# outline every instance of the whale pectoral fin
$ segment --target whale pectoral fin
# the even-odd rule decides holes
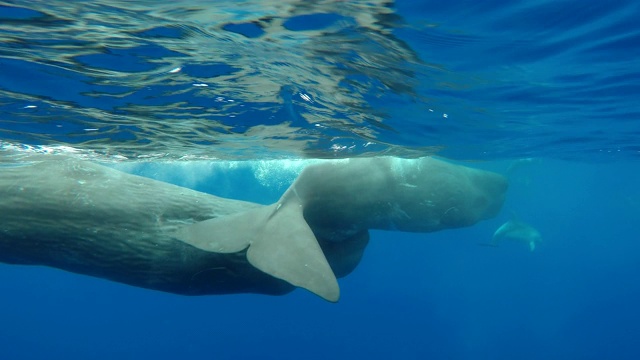
[[[288,282],[293,285],[304,288],[329,301],[336,302],[339,298],[339,288],[336,278],[325,257],[313,233],[304,219],[301,205],[295,201],[290,201],[235,214],[211,219],[181,228],[176,233],[176,238],[202,250],[219,253],[229,253],[241,251],[247,248],[247,260],[254,267],[270,275]]]
[[[532,251],[534,251],[536,246],[535,241],[529,241],[529,247],[530,251],[534,252]]]

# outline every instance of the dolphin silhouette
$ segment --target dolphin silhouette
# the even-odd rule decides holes
[[[432,158],[406,159],[383,157],[321,162],[307,166],[276,203],[268,206],[218,197],[162,182],[130,174],[80,159],[56,155],[34,155],[15,161],[4,159],[0,153],[0,261],[17,264],[45,265],[152,289],[187,295],[218,294],[247,292],[278,295],[302,287],[330,301],[337,301],[340,295],[336,278],[347,275],[358,265],[369,239],[369,229],[424,232],[467,226],[496,215],[503,203],[507,184],[502,175],[453,164]]]
[[[493,235],[491,243],[492,246],[496,246],[504,240],[509,240],[521,242],[528,244],[530,251],[534,251],[536,247],[536,244],[542,241],[541,235],[537,229],[523,222],[518,220],[515,217],[500,226]]]

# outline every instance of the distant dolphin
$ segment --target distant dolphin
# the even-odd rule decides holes
[[[501,225],[495,232],[490,245],[497,246],[502,240],[511,240],[521,242],[528,244],[530,251],[534,251],[536,247],[536,244],[542,242],[542,237],[538,230],[533,227],[514,218],[509,221]]]
[[[53,155],[35,155],[15,161],[3,159],[0,154],[0,261],[18,264],[40,264],[162,291],[191,295],[250,292],[268,294],[285,294],[298,285],[330,301],[338,301],[339,293],[336,277],[345,276],[357,266],[369,239],[368,229],[426,232],[471,225],[480,220],[495,216],[503,204],[507,181],[498,174],[465,167],[430,158],[408,160],[386,157],[329,161],[307,166],[276,204],[267,206],[218,197],[162,182],[126,173],[107,167],[73,158]]]
[[[510,165],[508,167],[506,171],[506,175],[509,176],[515,171],[518,169],[526,167],[542,162],[542,160],[538,158],[533,158],[529,157],[531,158],[523,158],[512,161]]]

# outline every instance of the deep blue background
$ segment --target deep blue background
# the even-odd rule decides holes
[[[146,290],[48,268],[0,265],[0,359],[106,359],[175,358],[348,359],[352,358],[437,359],[640,359],[640,224],[639,120],[640,115],[638,2],[626,0],[592,1],[406,1],[397,2],[398,26],[388,30],[416,52],[422,62],[408,66],[415,74],[415,98],[389,92],[365,94],[373,110],[387,114],[383,127],[354,123],[350,129],[368,125],[381,143],[420,147],[437,146],[444,157],[499,160],[472,164],[506,174],[512,158],[531,156],[538,159],[509,173],[510,187],[505,207],[498,217],[468,228],[428,234],[374,232],[361,264],[349,277],[340,280],[342,299],[332,305],[301,289],[282,297],[250,295],[185,297]],[[64,27],[65,23],[22,8],[1,7],[0,142],[76,145],[99,136],[90,130],[99,114],[113,122],[99,123],[112,153],[138,139],[142,144],[171,137],[171,120],[189,118],[191,112],[159,120],[161,132],[145,132],[145,123],[119,111],[123,105],[160,105],[185,101],[222,116],[235,112],[210,101],[215,93],[179,92],[192,87],[192,79],[232,74],[237,64],[192,64],[193,57],[184,57],[184,82],[175,84],[171,78],[140,87],[135,76],[120,76],[121,85],[95,85],[84,67],[141,75],[176,54],[152,42],[156,36],[180,39],[182,30],[157,25],[138,35],[146,45],[123,49],[101,49],[73,58],[76,64],[47,63],[34,54],[57,46],[27,31],[14,40],[13,30],[43,24]],[[224,170],[185,162],[180,164],[120,165],[127,170],[220,195],[268,203],[280,195],[291,175],[261,177],[273,185],[265,189],[249,168]],[[279,111],[261,112],[265,104],[247,104],[252,109],[227,120],[238,136],[225,141],[243,140],[243,130],[255,126],[288,123],[312,134],[315,128],[303,117],[316,108],[298,99],[306,90],[292,79],[282,87],[282,103],[266,105]],[[544,242],[532,253],[525,244],[503,243],[498,248],[481,246],[513,214],[540,230]],[[341,19],[332,13],[289,18],[283,25],[292,31],[325,27]],[[223,30],[259,40],[264,32],[251,22],[224,25]],[[208,151],[217,149],[211,139],[229,132],[211,126],[196,142]],[[346,134],[327,128],[326,134],[332,141]],[[92,93],[117,94],[133,91],[124,97],[94,97]],[[319,144],[329,157],[332,142]],[[40,6],[44,3],[23,1],[23,6]],[[60,44],[79,42],[71,35]],[[263,147],[278,150],[279,141]],[[346,108],[345,114],[365,110]]]
[[[640,247],[637,234],[640,217],[640,176],[632,163],[586,164],[542,160],[520,167],[510,173],[511,185],[504,210],[499,217],[465,229],[426,234],[374,232],[362,263],[353,274],[340,281],[343,296],[338,304],[330,304],[300,289],[284,297],[241,295],[188,298],[146,290],[46,268],[1,265],[0,359],[41,359],[58,357],[67,359],[154,358],[262,358],[266,359],[429,358],[460,359],[636,359],[640,351],[640,312],[636,309],[640,298]],[[525,244],[504,243],[498,248],[480,246],[502,222],[509,219],[511,212],[540,230],[545,241],[532,253]],[[261,187],[246,170],[237,170],[238,179],[213,171],[194,187],[218,193],[228,191],[228,181],[241,181],[235,185]],[[154,173],[162,178],[163,170],[176,176],[176,167],[155,165]],[[480,164],[504,173],[509,162]],[[278,191],[264,188],[266,202]],[[188,166],[181,164],[178,169],[188,175]]]

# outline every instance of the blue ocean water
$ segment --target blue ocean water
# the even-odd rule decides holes
[[[459,1],[277,2],[192,0],[160,4],[154,1],[35,2],[21,1],[0,2],[0,146],[3,151],[60,152],[109,163],[124,170],[223,196],[265,203],[273,202],[293,179],[301,164],[290,159],[388,155],[406,156],[437,155],[507,175],[510,182],[506,205],[497,217],[467,228],[426,234],[374,231],[359,268],[340,281],[341,301],[332,305],[301,289],[282,297],[247,295],[185,297],[142,289],[47,268],[0,264],[0,359],[90,358],[266,358],[607,359],[639,358],[640,247],[637,234],[640,229],[640,146],[639,5],[632,1],[585,2],[571,1]],[[538,229],[544,240],[532,253],[525,244],[505,242],[498,247],[483,246],[498,227],[514,215]]]

